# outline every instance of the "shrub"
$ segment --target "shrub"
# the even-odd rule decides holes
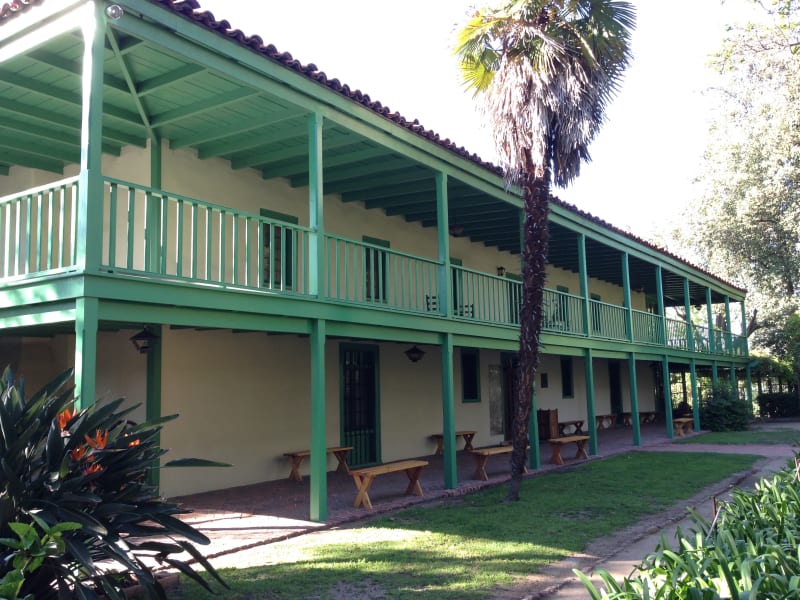
[[[773,418],[779,418],[790,417],[800,415],[800,406],[798,400],[798,395],[794,393],[764,393],[757,396],[757,401],[759,408],[759,413],[762,417]]]
[[[606,589],[600,593],[582,572],[576,571],[594,600],[639,600],[659,598],[691,598],[715,600],[724,598],[775,599],[798,598],[800,594],[800,557],[797,550],[797,541],[800,537],[800,489],[794,468],[786,468],[771,479],[762,480],[753,491],[733,490],[730,501],[722,504],[715,521],[710,524],[695,514],[692,519],[697,529],[686,534],[678,530],[676,550],[671,549],[664,537],[654,552],[647,556],[634,574],[618,582],[607,572],[598,572]]]
[[[0,538],[10,538],[12,522],[38,524],[44,531],[66,521],[79,524],[78,530],[58,529],[64,552],[43,556],[36,570],[26,573],[20,594],[33,594],[37,600],[46,600],[73,593],[79,598],[93,599],[101,592],[113,599],[122,599],[121,589],[127,574],[144,588],[149,597],[166,598],[153,570],[157,565],[172,567],[209,589],[209,583],[186,562],[173,556],[186,552],[223,585],[222,580],[194,544],[208,544],[208,538],[176,517],[185,511],[159,497],[157,488],[147,482],[148,472],[156,468],[164,452],[158,445],[158,433],[168,417],[135,426],[125,418],[134,408],[122,409],[122,399],[74,412],[72,390],[64,388],[72,373],[68,370],[27,400],[23,385],[16,385],[9,369],[5,369],[0,386]],[[13,571],[20,549],[0,548],[0,578]],[[194,461],[198,465],[212,465],[207,461]]]
[[[700,420],[702,428],[714,431],[742,431],[748,428],[749,418],[746,402],[740,399],[733,388],[726,386],[720,386],[712,390],[703,400],[700,407]]]

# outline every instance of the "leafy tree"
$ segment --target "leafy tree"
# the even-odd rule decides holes
[[[539,346],[548,239],[547,225],[551,183],[564,187],[579,175],[581,162],[589,159],[588,146],[602,126],[606,109],[630,59],[630,39],[635,20],[634,8],[627,2],[607,0],[506,0],[499,8],[478,10],[460,33],[456,50],[466,86],[475,91],[490,125],[507,183],[520,185],[524,204],[522,290],[518,386],[512,428],[512,474],[507,500],[517,500],[527,454],[528,428],[535,375],[539,364]]]
[[[769,16],[764,22],[732,28],[722,49],[712,62],[721,79],[719,86],[710,92],[719,94],[719,107],[712,122],[701,175],[698,180],[698,200],[688,210],[679,237],[683,243],[693,246],[704,266],[749,290],[749,304],[752,311],[747,333],[755,333],[754,344],[772,348],[780,338],[787,318],[800,308],[800,203],[800,58],[796,55],[800,42],[800,9],[796,0],[774,0],[771,5],[761,2]]]

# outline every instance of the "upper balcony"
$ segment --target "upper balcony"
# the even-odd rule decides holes
[[[319,235],[308,227],[103,176],[102,236],[85,236],[100,245],[99,274],[109,277],[164,282],[194,287],[355,306],[507,328],[518,328],[521,285],[517,278],[489,273],[329,233]],[[78,270],[77,201],[80,183],[77,176],[0,199],[0,287],[49,278]],[[712,328],[661,315],[659,311],[637,309],[555,289],[546,289],[543,306],[543,329],[546,334],[667,348],[674,351],[738,357],[747,355],[746,338],[721,328]],[[655,295],[659,286],[652,275],[658,273],[663,298],[669,300],[678,283],[691,294],[680,302],[696,304],[699,296],[711,298],[711,292],[696,282],[682,279],[639,259],[628,259],[628,297]],[[587,274],[612,282],[623,277],[624,268],[604,273],[610,262],[600,256],[610,250],[594,244]],[[572,253],[564,249],[571,232],[552,224],[551,254],[561,268],[568,268]],[[448,306],[439,300],[447,294],[452,299]]]

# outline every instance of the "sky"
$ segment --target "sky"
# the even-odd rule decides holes
[[[713,84],[713,72],[707,67],[711,53],[719,49],[727,25],[742,20],[753,11],[749,0],[633,0],[637,13],[637,25],[632,42],[633,59],[618,94],[608,110],[606,123],[590,147],[592,161],[583,166],[578,180],[567,189],[554,188],[555,195],[612,224],[646,238],[659,240],[692,199],[692,180],[697,176],[706,142],[707,123],[714,107],[714,94],[707,91]],[[471,93],[464,90],[452,50],[459,25],[464,23],[474,0],[405,0],[399,3],[382,0],[199,0],[202,7],[249,35],[256,35],[305,64],[313,63],[321,70],[396,111],[490,161],[494,156],[490,133],[484,128]]]

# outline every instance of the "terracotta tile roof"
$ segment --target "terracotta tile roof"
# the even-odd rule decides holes
[[[289,68],[369,109],[401,126],[494,173],[502,176],[502,170],[497,166],[482,159],[476,154],[421,125],[417,119],[409,120],[358,89],[353,89],[336,78],[330,78],[313,63],[305,65],[297,60],[288,52],[281,52],[272,44],[265,44],[259,35],[248,36],[240,30],[232,28],[231,24],[225,19],[218,21],[210,11],[203,10],[198,0],[148,0],[154,4],[160,5],[177,13],[266,57]],[[742,292],[747,290],[726,281],[710,272],[695,265],[685,259],[627,231],[617,227],[554,196],[553,203],[581,217],[684,264]],[[0,23],[35,5],[41,4],[44,0],[15,0],[0,7]]]

